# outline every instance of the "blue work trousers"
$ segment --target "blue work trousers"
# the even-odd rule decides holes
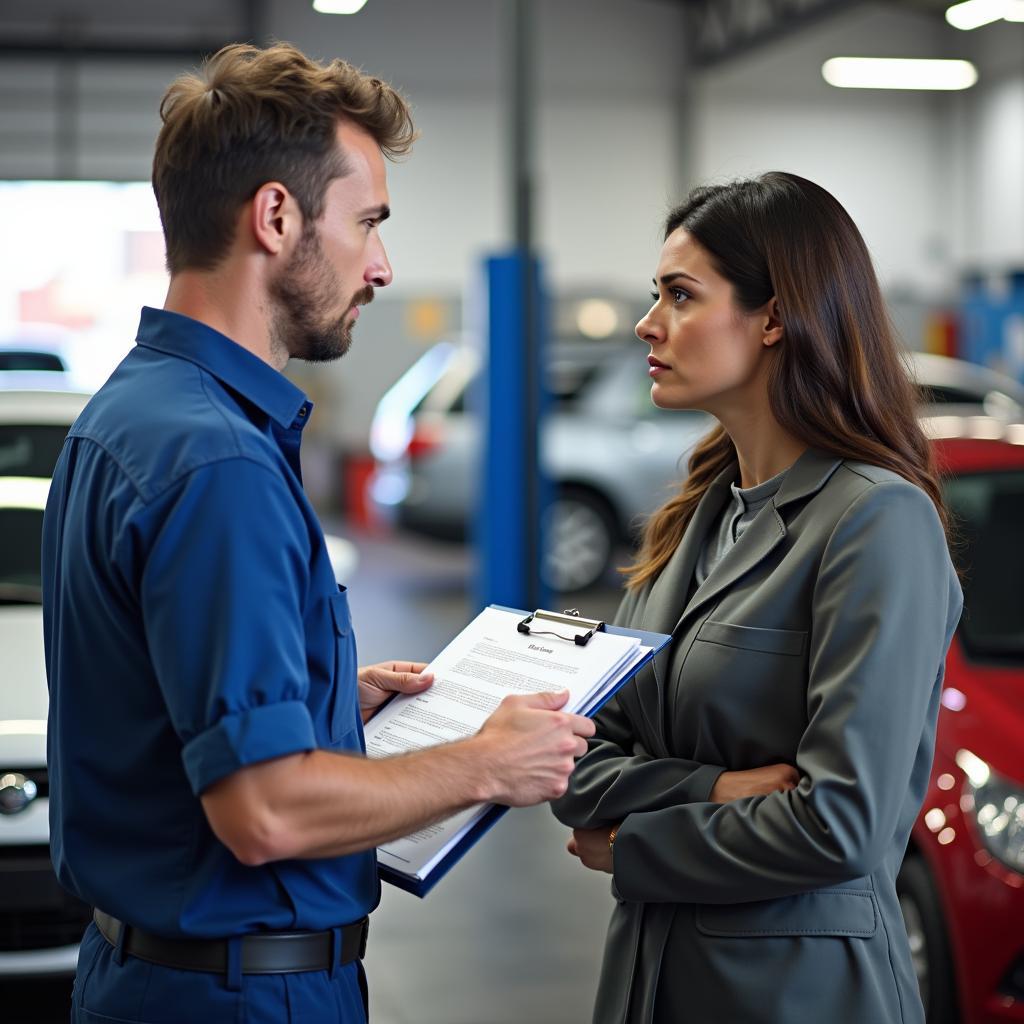
[[[164,968],[128,955],[121,956],[91,923],[83,939],[74,986],[71,1017],[73,1024],[279,1024],[367,1024],[365,976],[358,960],[332,971],[315,971],[275,975],[243,975],[231,984],[225,974]]]

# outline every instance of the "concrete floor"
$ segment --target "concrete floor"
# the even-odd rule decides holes
[[[388,886],[372,922],[367,967],[371,989],[371,1021],[378,1024],[578,1024],[589,1021],[603,939],[611,904],[608,876],[588,872],[564,851],[567,831],[543,808],[511,810],[424,901]],[[426,661],[478,610],[469,604],[472,564],[464,549],[418,541],[357,538],[362,562],[349,592],[361,662],[407,657]],[[611,615],[619,600],[613,584],[572,599],[584,615]],[[394,636],[402,637],[400,649],[395,649]]]
[[[386,885],[381,906],[373,916],[366,964],[371,988],[372,1024],[580,1024],[589,1021],[603,939],[611,904],[608,876],[588,872],[563,850],[568,835],[545,807],[510,811],[424,901]],[[341,527],[359,548],[360,564],[350,586],[350,602],[362,663],[398,658],[428,660],[479,610],[470,604],[472,561],[464,548],[415,539],[357,535]],[[0,983],[0,1020],[5,1024],[43,1024],[68,1021],[70,982]],[[585,616],[608,617],[618,604],[615,580],[572,600]]]

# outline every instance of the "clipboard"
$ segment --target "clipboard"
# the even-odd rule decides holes
[[[523,617],[519,625],[537,626],[536,633],[549,632],[548,626],[587,627],[583,633],[602,631],[639,639],[642,646],[650,648],[649,652],[637,662],[629,666],[628,670],[591,705],[581,711],[586,717],[593,717],[604,705],[614,695],[665,648],[672,638],[669,634],[619,627],[596,620],[583,619],[574,610],[558,613],[538,609],[532,613],[502,605],[489,605],[493,608]],[[422,899],[426,897],[432,890],[510,808],[503,805],[492,805],[443,857],[424,879],[418,879],[385,865],[378,865],[379,879]],[[563,637],[575,643],[579,642],[573,637]]]

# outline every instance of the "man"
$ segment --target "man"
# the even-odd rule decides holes
[[[54,477],[44,525],[44,616],[51,699],[49,751],[53,856],[61,882],[97,909],[82,946],[72,1008],[76,1021],[365,1021],[365,986],[361,963],[366,917],[380,897],[373,847],[483,800],[522,806],[559,796],[593,726],[588,720],[560,712],[565,694],[510,698],[469,740],[391,759],[366,760],[361,725],[393,691],[417,692],[430,684],[416,663],[357,669],[346,595],[336,586],[319,524],[301,488],[298,445],[312,406],[280,372],[291,357],[325,361],[345,354],[359,310],[393,276],[377,229],[389,213],[384,157],[407,152],[414,136],[407,104],[390,88],[340,61],[320,66],[286,44],[264,50],[234,45],[214,56],[201,77],[184,76],[165,95],[152,177],[164,227],[171,281],[164,310],[144,309],[136,346],[88,406],[69,434]]]

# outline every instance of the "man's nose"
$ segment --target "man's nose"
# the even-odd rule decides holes
[[[374,288],[387,286],[393,279],[392,269],[382,244],[378,251],[371,260],[364,273],[364,281]]]

